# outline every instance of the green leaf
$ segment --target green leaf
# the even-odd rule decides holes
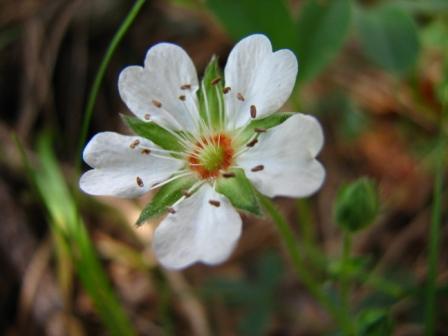
[[[294,24],[285,1],[279,0],[207,0],[207,5],[223,25],[231,37],[236,40],[254,33],[263,33],[268,36],[276,49],[281,48],[287,48],[294,49],[295,43]]]
[[[213,56],[206,68],[204,74],[201,84],[201,88],[198,93],[199,105],[199,112],[201,117],[205,122],[206,125],[212,125],[215,129],[219,129],[223,125],[224,111],[223,82],[223,77],[220,70],[217,57]]]
[[[300,12],[296,30],[298,42],[296,50],[299,58],[299,62],[301,66],[299,80],[304,81],[308,81],[314,78],[335,56],[342,46],[348,34],[351,16],[351,5],[349,0],[309,0],[304,2]]]
[[[65,180],[53,151],[51,140],[47,133],[39,138],[37,151],[40,162],[39,168],[33,169],[29,163],[25,153],[20,145],[24,162],[29,172],[37,191],[41,197],[42,203],[46,208],[50,218],[50,229],[59,246],[63,244],[67,246],[67,250],[70,254],[63,257],[70,257],[83,286],[95,305],[98,314],[107,328],[110,335],[135,335],[135,331],[125,313],[111,285],[96,253],[94,246],[78,211],[76,203]],[[57,252],[61,252],[58,247]]]
[[[391,5],[386,5],[374,9],[361,11],[357,22],[359,33],[360,43],[367,57],[372,61],[385,69],[402,75],[415,65],[420,49],[420,47],[416,25],[412,17],[403,10],[398,7]]]
[[[162,127],[152,122],[146,122],[138,118],[124,115],[121,115],[123,120],[128,126],[132,130],[138,135],[148,139],[155,143],[157,145],[166,150],[181,151],[184,149],[182,145],[174,135]]]
[[[249,141],[249,139],[253,136],[257,129],[262,129],[266,130],[279,125],[296,113],[292,112],[278,112],[263,118],[252,120],[244,129],[239,137],[238,142],[243,144]]]
[[[233,177],[225,178],[221,178],[217,180],[216,191],[224,195],[229,199],[233,206],[241,210],[244,210],[256,215],[261,215],[261,212],[257,196],[250,181],[246,177],[243,170],[238,168],[230,170],[236,175]]]
[[[444,0],[402,0],[397,2],[396,0],[395,5],[399,6],[404,9],[411,12],[429,14],[435,14],[448,11],[448,1]]]
[[[361,312],[357,318],[356,321],[358,325],[359,335],[362,336],[381,336],[392,335],[393,327],[393,323],[388,310],[379,308],[375,308]]]
[[[373,181],[366,178],[362,178],[340,189],[335,202],[334,211],[335,222],[343,229],[352,232],[357,231],[371,224],[375,219],[379,211],[379,199],[377,189],[375,184]]]
[[[188,177],[183,177],[172,181],[166,184],[160,188],[150,203],[145,206],[138,219],[136,224],[140,226],[144,222],[162,215],[166,210],[184,195],[184,192],[191,188],[195,181],[195,179]]]

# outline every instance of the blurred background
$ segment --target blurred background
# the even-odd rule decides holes
[[[271,220],[244,215],[244,233],[229,261],[216,267],[195,265],[182,272],[170,272],[159,267],[151,251],[150,242],[156,221],[138,228],[133,224],[151,195],[135,200],[88,196],[78,191],[80,144],[86,105],[95,76],[112,38],[135,2],[128,0],[0,0],[0,268],[0,335],[343,335],[332,319],[298,279]],[[314,196],[306,200],[275,199],[296,234],[307,270],[337,303],[342,234],[332,214],[339,187],[366,175],[376,183],[381,205],[373,223],[352,235],[350,310],[359,335],[423,335],[431,327],[433,335],[448,335],[448,260],[446,216],[446,186],[439,180],[434,198],[434,178],[447,173],[442,161],[447,152],[443,145],[447,125],[443,123],[444,89],[447,85],[448,29],[448,0],[401,0],[379,1],[331,0],[151,0],[141,1],[138,14],[110,60],[95,103],[87,139],[99,131],[129,132],[119,115],[129,113],[119,97],[117,87],[118,74],[125,66],[141,64],[149,46],[165,40],[184,47],[201,73],[214,53],[223,65],[235,41],[253,32],[267,33],[275,48],[291,48],[299,59],[299,73],[295,92],[283,110],[315,114],[323,124],[326,144],[320,158],[328,172],[324,187]],[[433,200],[440,201],[441,225],[432,223]],[[426,291],[429,286],[437,299],[432,304]],[[434,310],[428,313],[428,301]]]

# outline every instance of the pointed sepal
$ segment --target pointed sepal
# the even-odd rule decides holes
[[[217,180],[216,187],[216,191],[226,196],[230,201],[234,207],[240,210],[246,211],[258,216],[262,215],[256,192],[253,186],[244,173],[243,169],[238,168],[234,168],[225,173],[222,177]]]
[[[189,195],[189,189],[194,185],[195,179],[191,177],[181,177],[170,182],[161,187],[151,201],[145,207],[141,213],[135,225],[142,225],[145,221],[156,218],[160,216],[169,211],[171,206],[176,202],[183,196],[188,197]]]
[[[223,76],[220,70],[217,57],[213,56],[206,68],[204,74],[201,84],[201,88],[198,92],[199,108],[201,118],[207,126],[211,126],[215,129],[219,129],[224,125],[225,121],[223,89]]]
[[[280,125],[290,117],[296,113],[293,112],[278,112],[270,115],[266,117],[259,119],[255,119],[246,125],[237,140],[240,144],[244,144],[248,142],[252,138],[255,133],[260,133],[265,131],[273,127]]]
[[[125,115],[121,115],[123,120],[132,131],[138,135],[142,137],[146,138],[150,140],[154,143],[162,148],[167,150],[180,151],[184,151],[183,145],[179,142],[178,138],[167,130],[153,122],[146,122],[138,118]]]

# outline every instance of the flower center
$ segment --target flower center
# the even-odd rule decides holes
[[[202,141],[197,143],[188,159],[189,164],[191,169],[197,173],[202,179],[217,177],[221,171],[227,170],[231,165],[233,160],[234,150],[232,146],[232,139],[227,135],[223,133],[211,136],[202,138]]]

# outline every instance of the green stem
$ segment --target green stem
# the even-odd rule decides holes
[[[342,264],[344,268],[340,279],[341,285],[341,293],[342,301],[347,315],[351,314],[350,313],[350,306],[349,302],[350,286],[350,278],[347,273],[347,266],[350,260],[351,249],[352,245],[352,236],[350,232],[344,230],[343,234],[342,257]]]
[[[355,335],[354,330],[349,317],[333,303],[329,296],[324,293],[320,287],[312,277],[306,270],[302,257],[292,230],[287,222],[275,205],[270,199],[260,194],[259,195],[259,199],[262,206],[270,216],[276,225],[285,246],[292,260],[295,271],[303,284],[306,286],[309,291],[333,317],[340,326],[345,335]]]
[[[425,331],[426,335],[435,335],[436,309],[436,281],[440,247],[442,212],[443,172],[444,174],[445,144],[445,137],[443,133],[443,126],[445,118],[445,114],[447,113],[446,104],[448,100],[448,84],[444,93],[444,97],[442,97],[443,110],[440,123],[439,136],[437,147],[438,153],[434,181],[433,203],[432,214],[432,219],[429,234],[428,268],[426,294],[425,311]]]
[[[81,153],[85,143],[97,96],[107,68],[112,57],[119,44],[133,22],[146,0],[137,0],[118,29],[111,41],[98,69],[90,91],[84,115],[78,147],[78,156],[76,162],[76,170],[79,174],[81,167]]]

